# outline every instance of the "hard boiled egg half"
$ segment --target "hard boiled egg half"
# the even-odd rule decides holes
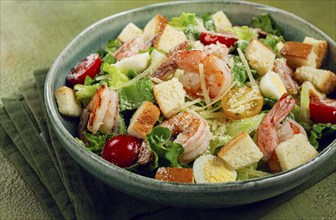
[[[230,182],[235,181],[237,176],[237,172],[227,164],[220,158],[216,156],[208,154],[207,155],[203,155],[198,158],[194,161],[193,167],[194,177],[196,183],[209,183]]]

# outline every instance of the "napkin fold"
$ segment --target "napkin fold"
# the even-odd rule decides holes
[[[315,175],[308,181],[296,188],[276,197],[253,204],[230,208],[203,210],[174,208],[137,199],[109,187],[82,168],[68,153],[59,141],[50,123],[44,104],[44,86],[47,70],[34,71],[34,82],[30,83],[19,88],[20,94],[2,98],[4,107],[0,107],[0,150],[15,167],[43,205],[52,219],[179,219],[184,219],[192,217],[198,219],[221,219],[225,218],[234,219],[249,219],[300,218],[320,217],[335,218],[333,201],[335,205],[335,187],[329,187],[330,179],[335,181],[336,158],[331,160]],[[319,187],[326,187],[325,191],[331,190],[331,202],[327,203],[320,199]],[[313,203],[316,209],[306,209]]]
[[[47,70],[41,70],[34,72],[35,82],[19,87],[20,94],[2,98],[4,107],[0,108],[0,119],[1,151],[14,165],[23,177],[44,206],[49,214],[54,219],[109,219],[114,218],[123,219],[127,219],[140,214],[162,209],[162,205],[148,203],[126,195],[107,186],[85,170],[71,157],[59,141],[51,125],[44,106],[44,86]],[[133,205],[142,205],[143,208],[134,209]]]

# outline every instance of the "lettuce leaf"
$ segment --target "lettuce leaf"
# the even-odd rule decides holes
[[[252,20],[252,27],[255,28],[259,28],[264,31],[273,34],[278,35],[282,35],[284,31],[282,30],[284,29],[279,26],[278,26],[270,14],[266,13],[262,13],[259,17],[257,16],[253,17]]]
[[[123,44],[122,43],[120,40],[116,39],[112,38],[114,39],[110,39],[105,46],[105,51],[109,52],[110,53],[114,53],[117,49],[118,51],[119,47]]]
[[[103,71],[109,74],[110,74],[109,79],[110,77],[109,86],[116,87],[116,86],[125,82],[129,81],[129,78],[114,66],[111,65],[105,62],[104,62],[101,68],[102,70]]]
[[[247,72],[244,65],[239,56],[234,56],[233,59],[233,66],[232,70],[233,76],[233,80],[237,81],[237,85],[239,86],[243,86],[246,81],[248,77]]]
[[[202,19],[204,27],[207,29],[205,30],[216,32],[216,28],[213,18],[212,20],[212,15],[209,11],[209,13],[205,13],[201,15],[200,16],[201,20]]]
[[[280,56],[280,52],[277,46],[278,43],[282,41],[284,41],[282,35],[281,37],[275,36],[277,35],[268,34],[265,39],[261,39],[259,40],[263,42],[263,43],[269,47],[276,53],[279,58]]]
[[[105,144],[108,140],[116,135],[117,134],[112,133],[104,134],[98,131],[97,133],[93,134],[92,133],[85,130],[82,133],[82,134],[86,140],[85,147],[94,153],[98,155],[101,155],[101,152]]]
[[[249,41],[256,37],[257,37],[256,33],[250,28],[247,26],[243,26],[239,27],[237,26],[230,29],[228,30],[231,32],[235,33],[238,37],[239,40],[242,40]]]
[[[322,145],[329,144],[326,142],[330,142],[334,140],[335,140],[336,134],[336,126],[335,124],[327,123],[319,123],[313,125],[311,130],[310,133],[309,140],[312,145],[317,149]],[[322,143],[322,139],[323,141],[325,143]]]
[[[160,166],[167,167],[165,166],[176,167],[182,167],[178,160],[179,154],[183,153],[184,149],[182,145],[178,143],[172,142],[170,139],[171,135],[171,131],[167,128],[161,127],[154,127],[152,130],[146,137],[147,142],[150,148],[154,155],[154,161],[151,168],[152,170]]]
[[[119,93],[120,103],[120,111],[136,109],[137,108],[141,105],[143,101],[149,101],[154,103],[155,99],[152,90],[152,82],[150,78],[144,78],[128,86],[121,88]]]
[[[169,25],[179,30],[183,31],[186,35],[188,39],[192,39],[197,40],[200,38],[200,35],[203,30],[201,29],[204,29],[202,21],[200,21],[197,17],[195,13],[183,13],[178,17],[173,17],[169,23]]]
[[[84,106],[87,106],[90,101],[92,97],[100,86],[100,84],[87,85],[77,84],[74,87],[76,99],[80,101]]]

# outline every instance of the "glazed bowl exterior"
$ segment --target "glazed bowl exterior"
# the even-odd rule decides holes
[[[306,35],[319,39],[325,39],[329,43],[328,53],[324,65],[328,69],[335,71],[336,47],[335,42],[317,28],[297,16],[281,10],[264,5],[235,1],[197,1],[187,2],[179,1],[148,6],[113,15],[97,22],[86,29],[68,44],[58,57],[50,69],[45,83],[45,100],[48,114],[58,137],[68,152],[82,167],[107,184],[116,189],[135,197],[168,205],[186,207],[211,208],[241,205],[263,200],[283,193],[305,182],[322,168],[325,163],[336,155],[336,144],[335,140],[316,157],[309,162],[292,170],[263,178],[238,182],[209,184],[184,184],[164,182],[138,175],[125,170],[114,165],[94,154],[75,141],[76,127],[75,121],[60,115],[58,111],[54,96],[54,91],[65,84],[66,77],[71,68],[90,53],[94,53],[98,49],[103,48],[108,40],[118,35],[124,26],[131,22],[142,28],[155,14],[161,14],[169,18],[179,15],[183,12],[193,12],[198,14],[223,10],[234,25],[250,25],[252,17],[261,13],[270,13],[276,21],[285,31],[284,38],[296,41],[302,41]]]

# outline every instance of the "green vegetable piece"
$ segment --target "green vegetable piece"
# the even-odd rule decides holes
[[[228,124],[226,128],[226,134],[232,137],[232,138],[239,134],[240,132],[245,131],[249,133],[250,133],[258,128],[258,127],[265,115],[264,113],[248,118],[245,118],[240,120],[236,120],[229,123]]]
[[[195,13],[183,13],[178,17],[173,17],[169,23],[171,26],[184,32],[186,35],[188,39],[198,40],[200,37],[201,32],[200,28],[200,24],[202,24],[202,21],[199,22],[197,17]]]
[[[152,130],[146,137],[147,142],[150,148],[154,155],[154,163],[153,163],[151,168],[152,170],[160,166],[181,167],[183,166],[178,162],[178,158],[181,153],[183,153],[184,149],[182,145],[181,144],[170,141],[171,133],[169,129],[168,128],[160,127],[154,127]]]
[[[241,87],[242,86],[243,86],[248,78],[247,72],[244,65],[239,56],[234,56],[233,61],[233,69],[232,67],[233,78],[236,82],[237,80],[237,85]]]
[[[279,26],[276,23],[270,14],[266,13],[262,13],[259,17],[257,16],[253,17],[252,20],[252,27],[257,28],[259,28],[264,31],[273,34],[278,35],[282,35],[283,33],[283,29]]]
[[[125,82],[129,81],[129,78],[114,66],[111,65],[105,62],[104,62],[101,68],[102,70],[102,71],[106,72],[111,75],[111,80],[109,82],[109,86],[115,87],[116,86]]]
[[[277,46],[277,45],[280,41],[284,41],[282,35],[281,37],[275,36],[277,35],[268,34],[265,39],[260,39],[263,43],[269,47],[276,53],[279,58],[280,56],[280,52]]]
[[[107,64],[112,64],[116,63],[116,59],[110,54],[109,53],[105,55],[107,56],[104,57],[104,62],[109,63]]]
[[[235,44],[235,48],[239,48],[243,51],[241,52],[245,52],[246,49],[249,43],[249,41],[245,40],[238,40]]]
[[[250,28],[247,26],[243,26],[239,27],[237,26],[230,29],[228,30],[231,32],[235,33],[237,36],[239,40],[249,41],[256,37],[257,36],[255,32]]]
[[[119,93],[120,101],[120,109],[121,111],[128,110],[136,109],[136,108],[140,107],[143,101],[149,101],[154,103],[155,99],[152,90],[152,82],[150,78],[145,78],[143,79],[138,81],[128,86],[121,88]]]
[[[319,123],[313,125],[311,130],[310,133],[309,140],[312,145],[317,149],[322,145],[324,144],[325,146],[328,142],[333,141],[335,141],[336,133],[336,124],[326,123]],[[323,141],[325,143],[322,143],[322,139]]]
[[[120,40],[116,39],[110,39],[105,46],[105,50],[110,53],[114,53],[122,44],[122,42]]]
[[[129,79],[131,79],[135,78],[138,74],[135,70],[131,69],[126,73],[128,74],[126,74]]]
[[[202,19],[204,27],[206,28],[206,30],[211,31],[212,31],[216,32],[216,28],[213,18],[212,20],[212,15],[209,11],[209,13],[205,13],[201,15],[200,16],[201,20]]]
[[[76,84],[74,87],[76,99],[80,101],[84,106],[87,106],[90,101],[92,97],[100,86],[99,84],[88,85]]]
[[[104,134],[98,131],[97,133],[93,134],[87,131],[83,131],[82,134],[87,141],[88,143],[85,144],[85,147],[94,153],[98,155],[102,155],[101,154],[102,149],[107,141],[111,138],[117,135],[113,133]]]

